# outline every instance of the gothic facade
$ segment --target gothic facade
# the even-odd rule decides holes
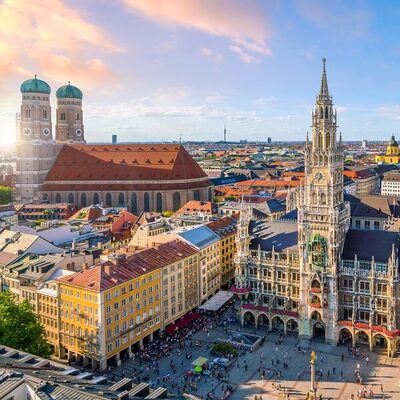
[[[312,140],[307,137],[304,149],[305,167],[304,185],[297,192],[292,207],[297,209],[296,220],[283,217],[274,221],[253,221],[250,216],[250,210],[243,205],[237,231],[237,274],[235,290],[241,299],[241,319],[244,324],[264,325],[269,330],[277,328],[287,333],[296,333],[300,339],[319,338],[333,345],[348,343],[354,345],[364,342],[372,349],[378,346],[385,348],[388,355],[393,356],[400,348],[399,289],[399,232],[350,229],[351,211],[349,203],[344,200],[343,181],[343,152],[341,137],[337,138],[337,114],[333,107],[332,97],[329,92],[324,58],[321,84],[312,115]]]

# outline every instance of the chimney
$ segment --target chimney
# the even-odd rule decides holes
[[[111,266],[109,264],[105,264],[104,266],[103,264],[104,270],[104,271],[107,275],[111,275]]]
[[[82,271],[89,269],[88,268],[88,263],[84,262],[83,264],[82,262]]]

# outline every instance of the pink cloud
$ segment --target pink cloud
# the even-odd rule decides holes
[[[244,62],[252,62],[256,59],[245,51],[270,56],[271,52],[265,45],[268,32],[268,22],[265,14],[254,0],[189,0],[121,0],[126,6],[129,11],[134,12],[148,19],[162,24],[200,30],[209,34],[229,38],[233,43],[229,48],[237,54]],[[203,56],[210,55],[203,52]]]
[[[122,50],[105,31],[87,20],[87,18],[61,0],[41,1],[5,0],[0,4],[0,72],[5,77],[16,75],[27,76],[32,75],[38,68],[43,78],[50,78],[56,81],[65,81],[70,78],[79,79],[81,85],[92,84],[110,75],[110,71],[99,58],[88,54],[118,52]]]

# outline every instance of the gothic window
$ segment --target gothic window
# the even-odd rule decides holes
[[[61,197],[60,193],[57,193],[55,197],[55,202],[57,203],[61,203]]]
[[[43,119],[47,119],[47,111],[45,108],[43,111]]]
[[[173,195],[173,211],[177,211],[181,206],[181,197],[179,192],[175,192]]]
[[[149,212],[150,210],[150,198],[149,193],[146,192],[144,195],[144,210],[145,212]]]
[[[161,193],[157,193],[156,200],[156,211],[158,212],[162,212],[163,210],[162,200],[162,196]]]
[[[93,200],[93,202],[95,205],[100,203],[100,201],[98,193],[94,193]]]
[[[323,109],[324,108],[320,107],[320,117],[322,120],[323,116]]]
[[[26,109],[25,114],[26,118],[30,118],[31,117],[31,113],[30,109]]]
[[[317,195],[318,194],[314,193],[312,195],[312,204],[316,205],[317,203]]]
[[[120,193],[118,199],[118,205],[120,206],[124,206],[125,202],[124,195],[123,193]]]
[[[87,205],[87,198],[85,193],[82,193],[81,196],[81,205],[82,207],[86,207]]]
[[[69,193],[68,198],[68,202],[70,203],[74,203],[74,195],[71,193]]]
[[[325,119],[328,119],[328,115],[329,115],[328,111],[328,107],[326,105],[325,110]]]
[[[60,115],[60,120],[64,121],[66,118],[66,116],[64,112],[63,111]]]
[[[319,147],[322,147],[323,145],[323,137],[321,131],[319,134]]]
[[[111,208],[112,204],[112,197],[110,193],[107,193],[105,199],[106,206],[110,206]]]
[[[43,194],[43,200],[44,202],[48,202],[49,199],[47,194],[45,194],[47,193]]]
[[[193,196],[194,200],[199,201],[200,199],[200,192],[199,190],[195,190],[193,193]]]
[[[321,205],[326,205],[326,196],[323,192],[320,197],[320,201]]]
[[[131,212],[136,213],[137,211],[137,197],[136,193],[132,193],[131,198]]]
[[[330,146],[330,142],[331,136],[330,138],[330,133],[327,133],[326,138],[326,148],[329,148]]]

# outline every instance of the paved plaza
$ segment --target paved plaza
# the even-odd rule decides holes
[[[267,333],[265,329],[257,329],[257,334],[266,336],[264,343],[253,352],[245,352],[227,369],[222,380],[203,376],[200,381],[194,384],[198,387],[190,393],[205,399],[210,391],[220,397],[223,390],[228,385],[235,387],[230,399],[235,400],[260,398],[265,399],[285,399],[284,388],[290,399],[305,399],[310,386],[309,358],[312,348],[317,354],[316,366],[318,387],[317,393],[319,399],[321,394],[323,399],[351,399],[351,394],[358,400],[357,391],[366,387],[368,392],[372,389],[374,396],[367,398],[400,400],[400,359],[387,357],[383,351],[370,353],[367,347],[361,349],[362,357],[353,357],[345,346],[335,347],[322,343],[310,343],[310,349],[298,350],[300,344],[309,345],[308,341],[304,343],[292,336],[283,337],[282,344],[276,345],[280,338],[279,332]],[[164,386],[179,398],[185,381],[182,376],[191,369],[191,362],[200,355],[212,359],[209,349],[214,341],[220,338],[228,338],[222,327],[213,327],[208,334],[203,330],[193,335],[193,341],[197,340],[202,345],[179,351],[177,346],[172,357],[162,357],[159,362],[159,375],[147,368],[150,364],[136,360],[124,361],[120,367],[111,369],[116,378],[124,376],[133,377],[141,370],[150,377],[150,381],[156,385]],[[239,329],[243,332],[253,333],[255,329],[239,327],[236,323],[228,327],[233,330]],[[361,385],[355,382],[355,372],[358,363],[363,381]],[[177,373],[171,370],[170,363],[172,359]],[[281,391],[274,390],[273,386],[281,384]],[[265,377],[263,380],[260,370],[265,370]],[[192,353],[190,359],[185,358],[188,352]]]

